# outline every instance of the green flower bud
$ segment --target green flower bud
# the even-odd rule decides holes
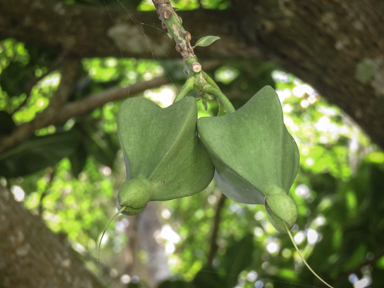
[[[124,207],[127,207],[120,213],[127,215],[134,215],[138,214],[145,209],[146,205],[150,200],[151,194],[148,192],[154,189],[154,185],[144,179],[139,179],[131,179],[123,182],[119,189],[118,195],[116,199],[117,205],[117,209],[120,210]]]
[[[298,215],[297,207],[293,200],[290,196],[286,194],[284,190],[275,186],[267,188],[266,195],[264,202],[265,208],[269,219],[273,226],[280,232],[287,233],[284,223],[286,224],[289,229],[291,229],[297,219]]]

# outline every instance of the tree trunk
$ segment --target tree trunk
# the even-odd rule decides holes
[[[70,245],[61,239],[45,226],[41,220],[34,216],[20,203],[16,202],[12,194],[5,187],[0,186],[0,287],[31,288],[58,288],[62,287],[85,288],[100,288],[104,287],[98,281],[84,266],[77,253],[72,249]]]
[[[157,287],[158,284],[170,278],[170,271],[168,265],[168,261],[167,257],[165,253],[164,245],[161,245],[157,242],[155,237],[159,235],[162,227],[159,219],[158,206],[157,202],[152,201],[147,204],[146,209],[139,215],[138,220],[138,230],[140,239],[141,247],[145,252],[146,250],[148,260],[147,264],[147,268],[151,279],[147,282],[151,283],[151,287]]]
[[[271,1],[264,0],[260,1],[233,0],[238,21],[238,25],[249,42],[263,50],[263,54],[303,80],[311,84],[332,103],[344,110],[380,147],[384,149],[384,77],[384,26],[382,22],[384,10],[384,2],[379,0],[365,1],[361,0],[339,1],[335,0],[321,1],[312,0],[308,1],[291,1],[287,0]]]
[[[0,11],[6,11],[7,13],[0,14],[0,35],[35,44],[47,48],[66,51],[81,57],[106,57],[110,56],[158,59],[180,59],[180,54],[176,52],[174,43],[161,28],[161,23],[157,16],[156,11],[143,12],[131,11],[126,11],[122,9],[112,9],[105,7],[95,7],[76,5],[70,5],[48,0],[0,0]],[[197,50],[200,58],[247,59],[261,56],[257,48],[249,46],[237,29],[231,11],[224,10],[220,11],[212,10],[179,11],[178,13],[183,19],[184,27],[191,32],[194,41],[206,35],[219,35],[222,39],[220,45],[212,46]],[[139,25],[143,22],[147,25]]]

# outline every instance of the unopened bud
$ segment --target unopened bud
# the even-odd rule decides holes
[[[191,34],[187,31],[185,31],[184,34],[185,38],[187,41],[191,41]]]
[[[175,47],[176,51],[180,53],[184,50],[183,49],[181,43],[178,43]]]

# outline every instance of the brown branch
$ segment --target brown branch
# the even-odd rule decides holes
[[[58,68],[65,58],[65,57],[67,53],[66,51],[62,53],[61,53],[50,66],[45,73],[38,77],[35,77],[29,84],[26,89],[25,94],[26,92],[26,97],[24,100],[12,113],[13,114],[22,108],[27,102],[31,94],[33,87],[41,80],[47,76],[53,71]]]
[[[68,58],[64,63],[61,75],[62,75],[60,83],[50,102],[48,106],[44,111],[39,114],[31,121],[27,123],[21,125],[11,134],[5,137],[0,140],[0,154],[11,147],[12,147],[33,135],[36,130],[43,127],[50,125],[61,107],[66,101],[70,95],[73,89],[74,84],[76,80],[77,72],[77,68],[79,64],[79,60],[74,58]]]
[[[132,97],[149,89],[157,88],[170,82],[170,80],[164,76],[160,76],[150,80],[136,83],[130,86],[122,88],[111,88],[99,93],[75,102],[66,104],[52,122],[51,124],[56,125],[64,123],[71,118],[83,115],[90,112],[99,107],[101,107],[106,103],[129,97]]]
[[[176,44],[175,50],[180,53],[185,63],[188,63],[187,59],[195,60],[196,56],[194,53],[192,46],[190,42],[192,37],[190,33],[184,29],[182,24],[182,20],[177,14],[171,4],[169,0],[152,0],[153,3],[157,11],[158,16],[162,23],[163,30],[167,30],[170,37],[172,37]]]
[[[41,195],[39,200],[38,209],[38,217],[42,218],[42,216],[44,209],[44,205],[43,203],[44,199],[48,194],[48,190],[51,188],[52,184],[55,174],[55,170],[51,168],[50,168],[51,170],[48,176],[49,177],[47,181],[47,185],[44,192]]]
[[[208,256],[208,265],[211,266],[215,255],[218,249],[217,238],[221,217],[221,212],[224,206],[225,202],[227,198],[224,194],[221,194],[218,202],[216,208],[213,225],[212,232],[210,240],[210,248]]]
[[[0,35],[5,38],[14,38],[20,41],[27,42],[51,49],[68,51],[72,54],[82,57],[129,57],[155,59],[176,59],[180,58],[175,50],[175,46],[169,39],[166,32],[159,29],[159,24],[156,20],[156,14],[151,11],[146,12],[132,11],[127,12],[122,9],[107,9],[103,7],[96,7],[66,4],[62,1],[42,0],[18,0],[15,6],[15,1],[5,0],[0,0],[0,11],[6,11],[6,13],[0,13]],[[260,56],[259,50],[255,47],[248,44],[236,28],[233,15],[230,11],[222,10],[209,10],[199,9],[199,11],[178,11],[179,15],[185,19],[185,23],[194,37],[194,41],[206,35],[219,35],[222,39],[219,50],[216,45],[199,50],[199,58],[218,58],[225,59],[230,55],[232,59],[248,59]],[[145,27],[138,23],[137,22],[146,23]],[[138,19],[136,23],[132,19]]]
[[[53,123],[50,124],[57,125],[62,124],[71,118],[83,115],[92,111],[97,108],[102,106],[106,103],[122,99],[135,96],[140,93],[144,92],[145,90],[157,88],[170,83],[170,79],[164,76],[160,76],[144,82],[139,82],[127,87],[121,88],[111,88],[97,94],[89,96],[81,100],[65,105],[56,117]],[[213,60],[204,62],[204,68],[208,71],[216,68],[222,64],[222,61],[217,60]]]
[[[170,79],[164,76],[160,76],[144,82],[139,82],[124,88],[111,88],[97,94],[89,96],[79,101],[68,103],[63,105],[63,101],[67,99],[67,94],[66,98],[59,95],[63,93],[63,91],[59,93],[59,90],[65,89],[66,93],[70,93],[73,90],[69,88],[74,86],[72,80],[70,84],[68,80],[65,80],[68,76],[63,69],[63,77],[52,101],[47,108],[31,122],[21,125],[11,134],[0,139],[0,153],[1,153],[12,147],[31,136],[35,130],[52,125],[60,125],[72,118],[80,116],[90,112],[97,108],[101,107],[107,103],[128,97],[132,97],[149,89],[157,88],[163,85],[170,83]],[[221,64],[221,62],[216,60],[214,61],[208,61],[204,64],[208,71],[215,68]],[[57,99],[56,100],[57,95],[61,96]],[[63,85],[67,82],[66,86]]]

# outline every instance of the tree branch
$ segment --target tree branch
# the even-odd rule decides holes
[[[157,88],[170,82],[170,80],[164,76],[160,76],[150,80],[136,83],[127,87],[121,88],[111,88],[97,94],[89,96],[81,100],[71,103],[66,104],[56,116],[56,118],[50,123],[53,125],[58,125],[64,123],[71,118],[83,115],[90,112],[99,107],[101,107],[107,103],[110,102],[129,97],[133,97],[140,93],[144,92],[145,90],[150,89]]]
[[[59,125],[64,123],[71,118],[83,115],[92,111],[97,108],[102,106],[107,103],[128,97],[129,95],[131,97],[148,89],[156,88],[169,83],[169,79],[163,76],[160,76],[144,82],[139,82],[130,86],[122,88],[111,88],[97,94],[88,96],[87,98],[71,103],[69,103],[59,107],[58,105],[61,104],[64,97],[60,96],[60,101],[56,101],[48,106],[46,110],[45,110],[33,120],[20,126],[11,134],[0,139],[0,153],[10,148],[31,136],[35,130],[52,125]],[[63,78],[61,83],[64,83]],[[60,89],[60,84],[58,89]]]
[[[129,11],[129,14],[122,9],[111,9],[104,7],[95,7],[64,4],[66,3],[47,0],[19,0],[16,6],[14,1],[6,0],[0,0],[0,11],[8,11],[0,15],[0,36],[14,38],[20,41],[32,43],[51,49],[64,50],[81,57],[125,57],[166,59],[178,57],[174,44],[170,42],[166,32],[162,30],[153,11],[145,12]],[[190,27],[190,33],[197,39],[207,35],[216,35],[220,33],[221,40],[220,49],[215,45],[199,50],[199,58],[232,58],[247,59],[261,56],[257,48],[248,45],[236,28],[236,24],[230,11],[220,10],[215,11],[199,9],[194,11],[181,11],[177,13],[186,20],[184,24]],[[147,23],[145,26],[137,23]],[[135,22],[131,19],[140,20]]]
[[[24,100],[12,113],[13,114],[19,110],[27,103],[32,91],[33,87],[40,81],[47,76],[52,72],[58,68],[65,59],[66,55],[65,51],[62,51],[65,53],[61,53],[50,66],[47,71],[40,76],[39,77],[35,77],[28,85],[25,91],[26,94],[26,98]]]
[[[224,194],[221,193],[216,208],[216,212],[215,212],[213,225],[212,232],[210,240],[210,247],[208,257],[208,265],[211,266],[215,255],[218,249],[217,238],[221,217],[221,212],[224,206],[225,202],[227,198]]]
[[[44,210],[44,204],[43,202],[45,198],[48,194],[49,193],[48,190],[52,187],[52,183],[56,173],[55,169],[51,168],[50,168],[51,170],[48,175],[47,185],[46,185],[45,189],[40,196],[38,207],[38,217],[42,218]]]
[[[73,90],[74,84],[76,80],[77,74],[77,69],[79,64],[79,60],[74,58],[68,58],[65,62],[62,70],[60,83],[50,102],[48,106],[42,113],[37,115],[33,120],[27,123],[21,125],[13,132],[9,135],[0,139],[0,153],[12,147],[33,135],[37,129],[51,125],[57,114],[62,105],[64,104],[70,95]]]
[[[159,19],[162,21],[162,25],[163,29],[168,31],[168,33],[176,43],[175,49],[180,53],[183,59],[185,69],[188,75],[192,75],[195,74],[195,77],[199,77],[196,74],[200,72],[202,68],[200,63],[196,62],[199,61],[194,53],[193,48],[190,42],[192,37],[190,33],[184,29],[182,18],[178,16],[174,9],[168,0],[153,0],[153,3],[156,8]]]
[[[170,83],[170,79],[164,76],[159,76],[147,81],[139,82],[124,88],[117,87],[108,89],[102,92],[92,95],[90,95],[81,100],[64,104],[60,104],[64,100],[64,96],[54,101],[55,97],[51,100],[55,103],[50,104],[45,110],[32,121],[20,126],[11,134],[0,139],[0,153],[1,153],[12,147],[31,136],[35,130],[52,125],[61,125],[70,119],[76,117],[81,116],[90,112],[97,108],[101,107],[107,103],[122,99],[129,97],[133,97],[138,94],[143,92],[148,89],[158,88],[159,87]],[[214,68],[222,63],[219,61],[208,61],[204,64],[208,71],[209,70]],[[65,85],[61,83],[69,83],[62,77],[58,90],[62,88],[59,87]],[[73,88],[73,84],[67,84],[69,85]],[[60,92],[57,91],[55,95]],[[59,104],[63,106],[58,107]]]
[[[247,40],[261,49],[264,55],[285,69],[311,85],[332,103],[344,110],[371,138],[375,142],[384,149],[384,110],[378,107],[384,107],[384,37],[384,26],[380,25],[384,11],[384,2],[380,0],[353,0],[343,3],[336,1],[326,1],[326,5],[321,1],[273,1],[261,0],[256,2],[245,0],[232,0],[232,6],[238,22],[238,26]]]

